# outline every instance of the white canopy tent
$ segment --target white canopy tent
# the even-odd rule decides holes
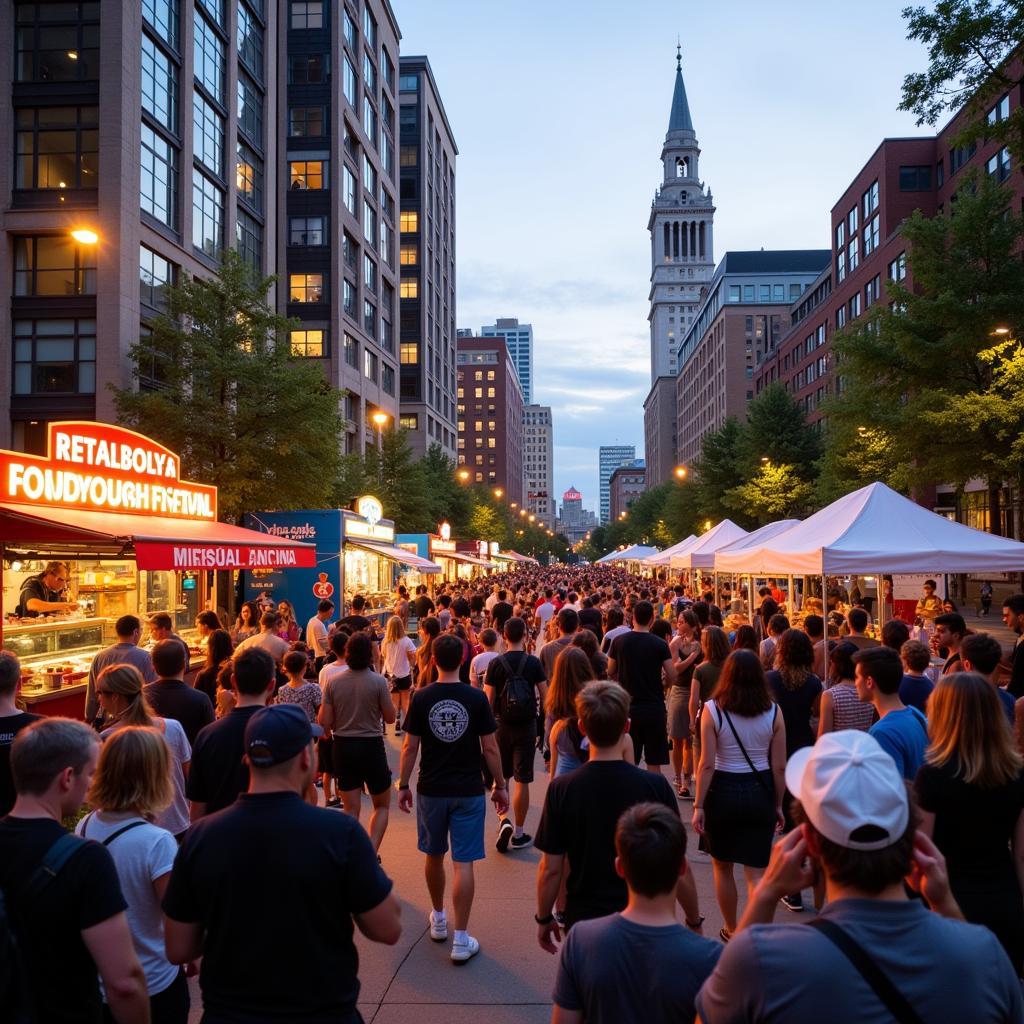
[[[664,566],[669,566],[673,556],[682,552],[690,545],[696,542],[698,538],[692,534],[683,540],[645,559],[644,564],[651,567]]]
[[[717,570],[778,576],[789,575],[824,576],[840,574],[1006,572],[1024,570],[1024,544],[960,525],[914,503],[878,481],[843,497],[802,522],[756,546],[721,552],[716,564]]]
[[[740,571],[731,569],[727,562],[731,555],[759,548],[768,540],[778,536],[800,523],[798,519],[787,519],[770,523],[755,530],[743,537],[715,551],[714,556],[714,569],[719,572],[729,572]]]
[[[659,551],[656,547],[641,545],[632,545],[624,549],[610,552],[598,560],[597,564],[609,564],[617,562],[643,561],[652,555],[656,555]]]
[[[688,546],[684,551],[672,556],[670,564],[673,569],[713,568],[715,551],[746,536],[747,532],[727,518],[698,538],[696,542]]]

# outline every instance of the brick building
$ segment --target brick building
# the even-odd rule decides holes
[[[616,468],[612,473],[610,479],[610,521],[614,522],[626,511],[635,499],[647,490],[645,460],[641,459]]]

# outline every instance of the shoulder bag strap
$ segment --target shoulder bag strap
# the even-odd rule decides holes
[[[727,710],[722,709],[722,713],[734,737],[739,748],[752,772],[765,792],[770,796],[772,795],[760,772],[755,767],[744,745],[741,740],[729,714]]]
[[[860,944],[835,922],[819,917],[808,924],[823,934],[841,951],[869,985],[899,1024],[923,1024],[923,1020],[891,980]]]
[[[109,846],[113,841],[126,832],[132,829],[146,824],[146,821],[140,819],[129,822],[116,831],[101,841],[103,846]]]
[[[30,901],[37,899],[43,890],[54,880],[70,859],[92,842],[69,832],[64,832],[48,849],[41,863],[29,880],[26,887],[26,894]]]

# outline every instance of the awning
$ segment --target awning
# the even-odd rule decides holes
[[[535,558],[522,555],[512,550],[507,550],[496,553],[494,557],[500,559],[528,564],[539,564]]]
[[[491,562],[465,552],[454,551],[438,554],[437,557],[449,558],[462,563],[479,566],[492,569],[495,565]]]
[[[415,569],[424,574],[440,573],[442,570],[440,566],[433,562],[405,549],[382,543],[365,540],[356,541],[351,539],[346,539],[345,543],[346,547],[352,547],[385,557]]]
[[[48,551],[99,551],[112,557],[134,557],[140,570],[180,570],[270,568],[311,568],[316,566],[316,550],[314,546],[220,522],[180,519],[0,503],[0,536],[6,546],[27,547],[34,550],[46,545]]]

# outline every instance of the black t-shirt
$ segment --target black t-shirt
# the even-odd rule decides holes
[[[48,602],[59,602],[63,600],[62,592],[50,590],[43,582],[43,574],[27,578],[22,585],[19,596],[19,602],[16,610],[21,617],[34,617],[47,613],[29,610],[26,606],[26,602],[31,599],[37,599]]]
[[[810,720],[815,702],[822,692],[823,687],[819,678],[811,672],[799,688],[792,690],[786,688],[780,671],[773,669],[766,673],[766,677],[772,697],[781,709],[786,731],[786,759],[801,748],[813,745],[816,737],[811,728]]]
[[[426,595],[421,595],[414,600],[413,606],[416,617],[420,619],[424,618],[432,614],[435,610],[435,606],[432,600]]]
[[[496,719],[500,722],[505,710],[506,686],[507,674],[503,659],[507,659],[515,674],[521,675],[528,683],[532,683],[536,692],[538,685],[546,681],[546,675],[539,659],[522,651],[509,651],[504,655],[500,655],[489,662],[486,674],[485,685],[495,688],[495,698],[493,708]]]
[[[49,1024],[91,1024],[103,1020],[96,966],[81,937],[81,932],[111,918],[127,908],[111,855],[101,844],[90,842],[77,851],[35,900],[25,899],[25,888],[49,849],[66,831],[53,819],[26,819],[9,816],[0,821],[0,883],[19,936],[30,989],[36,1004],[36,1020]]]
[[[337,621],[337,627],[349,631],[350,633],[368,630],[371,626],[371,621],[367,618],[357,613],[353,613]]]
[[[353,817],[308,805],[295,793],[244,794],[233,806],[200,820],[190,829],[176,859],[162,907],[170,919],[202,925],[205,933],[200,981],[206,1013],[217,1020],[253,1024],[302,1020],[311,1024],[349,1021],[359,995],[358,956],[353,941],[353,915],[370,911],[388,896],[393,884],[380,867],[369,838]],[[276,941],[287,933],[284,946]]]
[[[8,814],[14,804],[16,796],[10,767],[10,750],[17,733],[43,716],[23,712],[10,716],[0,717],[0,817]]]
[[[602,626],[602,615],[599,609],[595,608],[582,608],[578,613],[578,618],[580,626],[589,630],[595,634],[600,644],[603,635]]]
[[[249,771],[243,760],[244,752],[244,732],[249,719],[261,706],[234,707],[227,715],[201,730],[192,747],[192,759],[186,786],[188,799],[207,804],[207,813],[212,813],[233,804],[238,796],[249,788]]]
[[[623,812],[638,803],[650,801],[662,803],[678,815],[678,802],[667,780],[660,774],[646,771],[620,760],[612,761],[589,761],[577,769],[554,779],[549,783],[535,844],[543,853],[568,856],[566,923],[603,916],[626,908],[628,892],[625,882],[616,874],[614,838],[617,822]]]
[[[499,601],[494,604],[491,611],[493,626],[500,634],[502,632],[505,622],[512,617],[514,610],[513,605],[505,601]]]
[[[649,632],[632,630],[615,638],[608,653],[617,665],[618,680],[631,696],[631,708],[653,708],[664,707],[664,689],[662,677],[663,664],[671,658],[668,644],[661,638]]]
[[[159,680],[144,687],[145,697],[156,713],[162,717],[175,719],[182,725],[190,744],[194,745],[199,732],[205,726],[214,721],[213,707],[207,694],[186,684],[181,680]]]
[[[456,683],[435,683],[414,692],[403,727],[406,732],[420,738],[421,750],[417,792],[427,796],[478,796],[484,792],[480,737],[496,732],[496,724],[487,699],[482,691],[462,682]]]

